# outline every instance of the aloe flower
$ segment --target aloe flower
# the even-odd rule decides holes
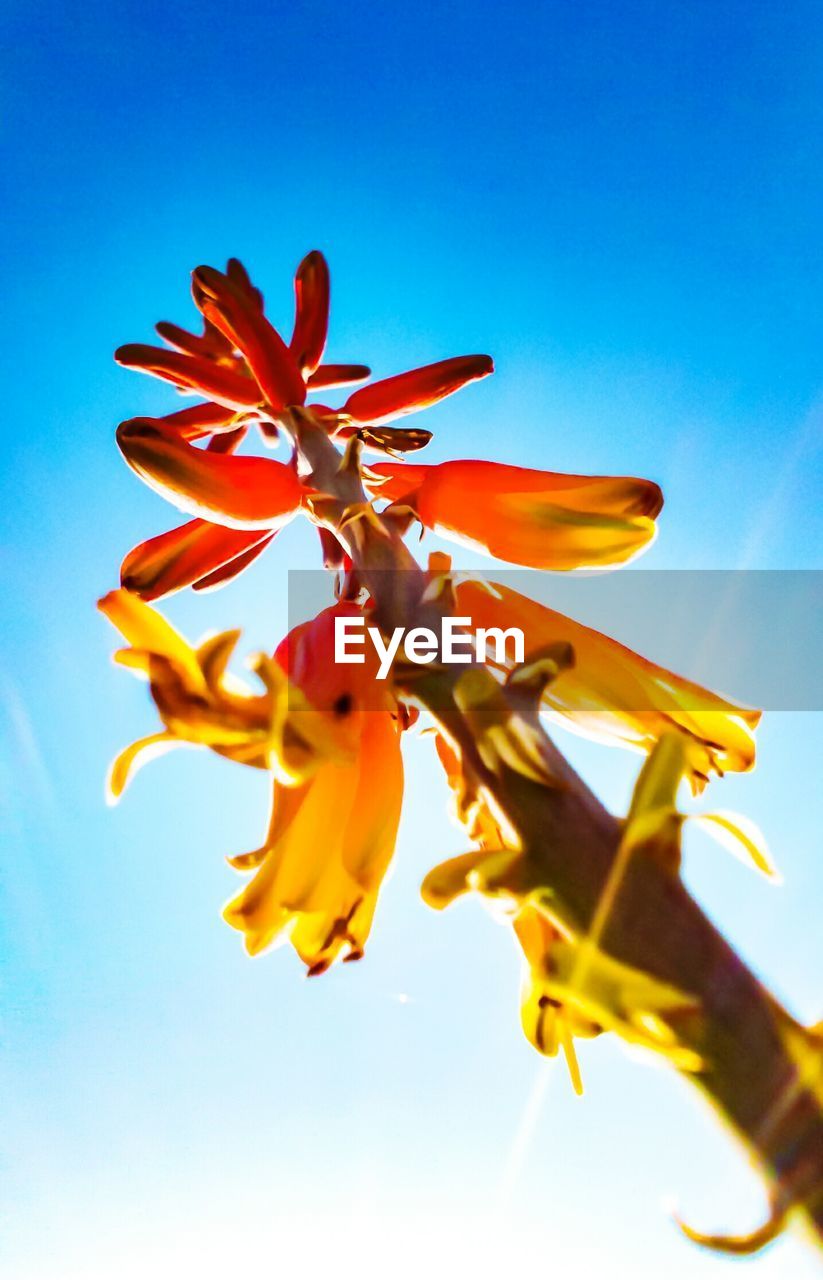
[[[624,564],[646,549],[655,537],[655,519],[664,503],[658,486],[649,480],[624,477],[592,477],[569,475],[481,461],[465,460],[433,464],[377,463],[370,470],[375,478],[370,484],[376,495],[410,507],[426,528],[502,560],[534,568],[563,571]]]
[[[575,1044],[607,1034],[656,1053],[697,1081],[755,1153],[774,1191],[770,1222],[747,1238],[686,1233],[713,1248],[745,1253],[767,1242],[795,1212],[812,1218],[819,1185],[821,1030],[800,1024],[770,995],[703,914],[681,879],[684,828],[697,825],[773,881],[777,876],[762,835],[750,821],[726,810],[689,812],[679,802],[686,782],[697,796],[712,776],[752,768],[758,713],[682,678],[607,637],[507,588],[454,574],[448,556],[434,555],[425,572],[405,541],[414,522],[508,563],[561,572],[625,565],[652,543],[663,498],[654,481],[630,476],[586,476],[471,459],[424,465],[404,457],[426,446],[432,433],[405,420],[493,371],[488,355],[460,355],[366,385],[367,366],[325,362],[331,285],[324,257],[315,251],[301,262],[295,280],[295,321],[288,341],[268,321],[262,296],[238,261],[194,270],[191,289],[203,328],[193,333],[167,321],[156,326],[165,348],[137,344],[119,348],[119,363],[155,375],[196,400],[172,413],[122,422],[116,438],[126,462],[140,479],[187,517],[185,523],[139,542],[121,562],[121,587],[100,600],[100,609],[125,639],[115,659],[146,679],[160,726],[119,754],[109,774],[109,798],[116,800],[142,762],[177,745],[195,746],[268,774],[273,803],[260,847],[227,859],[243,881],[222,912],[251,955],[288,941],[310,975],[363,955],[395,847],[403,795],[402,734],[419,716],[436,743],[468,850],[430,869],[422,884],[423,899],[436,910],[474,894],[504,923],[523,965],[519,1021],[539,1054],[564,1055],[576,1093],[583,1089]],[[240,679],[230,667],[240,631],[223,631],[192,647],[149,602],[186,587],[205,592],[236,578],[297,515],[314,526],[335,603],[290,632],[275,650],[252,658],[253,681]],[[645,756],[626,817],[609,814],[543,730],[544,712],[584,734],[638,750]],[[469,630],[524,633],[517,661],[458,635],[466,664],[453,671],[450,638],[469,618]],[[260,437],[266,449],[283,444],[283,461],[247,448]],[[336,408],[314,399],[334,387],[347,389]],[[338,652],[339,633],[348,631],[357,654]],[[364,449],[385,460],[364,464]]]
[[[132,744],[116,758],[109,775],[109,798],[116,802],[139,765],[176,745],[204,746],[239,763],[269,770],[273,776],[273,805],[269,831],[261,849],[229,860],[237,870],[258,869],[253,879],[224,912],[226,920],[244,933],[247,951],[254,955],[278,938],[289,938],[312,974],[321,972],[338,956],[353,960],[363,953],[381,883],[393,853],[403,791],[399,712],[390,689],[375,686],[375,662],[344,668],[333,664],[334,617],[358,615],[357,605],[340,603],[293,630],[270,659],[259,656],[255,665],[264,687],[260,694],[249,690],[226,670],[239,634],[227,631],[193,649],[156,610],[122,588],[101,599],[100,609],[130,644],[115,658],[149,679],[152,696],[163,724],[162,730]]]
[[[204,334],[194,334],[163,321],[157,331],[173,350],[132,343],[117,349],[116,361],[172,383],[180,392],[204,394],[208,401],[159,418],[134,419],[120,425],[118,443],[126,461],[143,480],[184,513],[196,515],[200,522],[172,529],[133,548],[122,564],[121,583],[147,600],[158,599],[184,587],[215,588],[237,576],[264,551],[271,537],[242,538],[220,535],[219,527],[272,534],[300,510],[299,484],[289,468],[266,458],[231,457],[251,426],[257,426],[268,443],[275,441],[290,409],[303,406],[311,392],[354,385],[370,377],[367,365],[322,363],[328,329],[330,282],[325,258],[315,250],[300,263],[295,280],[296,313],[292,338],[287,345],[265,317],[262,297],[237,259],[230,260],[225,274],[206,266],[194,270],[192,284],[193,299],[204,318]],[[427,443],[430,432],[387,428],[384,424],[430,406],[494,369],[488,356],[467,356],[446,360],[380,381],[351,394],[339,410],[315,404],[310,410],[334,438],[360,434],[371,447],[413,449]]]
[[[455,584],[456,612],[470,616],[475,627],[519,627],[523,630],[526,655],[558,642],[569,643],[575,659],[555,680],[546,685],[542,706],[554,718],[575,731],[607,743],[617,743],[648,752],[663,733],[674,726],[684,733],[687,744],[688,770],[694,789],[700,789],[713,773],[742,772],[752,769],[755,757],[754,731],[763,713],[736,704],[644,658],[622,644],[499,583],[485,583],[468,579]]]
[[[435,866],[424,879],[422,891],[425,902],[439,911],[467,892],[479,893],[511,926],[525,958],[521,1018],[524,1034],[540,1053],[553,1057],[562,1047],[575,1092],[582,1093],[582,1083],[573,1042],[575,1037],[592,1038],[606,1031],[614,1031],[625,1041],[663,1054],[682,1071],[699,1072],[704,1067],[699,1057],[680,1042],[675,1029],[680,1018],[699,1015],[699,1003],[687,993],[614,959],[606,948],[609,918],[619,894],[622,877],[632,857],[652,857],[674,873],[679,870],[681,829],[687,820],[702,826],[722,844],[765,875],[776,878],[763,836],[749,820],[728,812],[683,814],[676,805],[677,790],[688,769],[688,738],[674,730],[661,737],[640,773],[611,880],[588,932],[577,935],[558,923],[555,904],[542,869],[539,850],[523,849],[508,839],[454,749],[441,738],[437,750],[457,802],[457,817],[479,848]]]

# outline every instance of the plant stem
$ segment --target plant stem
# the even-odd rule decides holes
[[[671,1022],[679,1042],[696,1052],[706,1065],[700,1073],[685,1073],[737,1133],[765,1178],[778,1218],[790,1211],[809,1226],[818,1244],[823,1244],[823,1047],[817,1034],[798,1024],[765,988],[706,917],[674,872],[640,850],[630,861],[602,933],[601,946],[611,957],[697,998],[700,1013]],[[453,694],[464,668],[439,667],[422,669],[403,690],[428,710],[459,748],[463,764],[516,831],[523,848],[537,858],[558,917],[578,936],[584,935],[595,916],[619,846],[622,823],[604,808],[545,733],[540,744],[556,784],[548,787],[512,770],[492,771],[487,767]],[[375,619],[386,630],[430,624],[438,606],[422,599],[427,579],[389,521],[351,517],[352,509],[366,502],[354,456],[343,465],[340,453],[307,412],[295,410],[290,424],[302,474],[310,487],[325,495],[314,516],[337,534],[374,601]],[[404,688],[402,669],[396,683]]]

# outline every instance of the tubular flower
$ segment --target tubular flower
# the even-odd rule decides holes
[[[134,772],[147,760],[175,746],[186,744],[209,747],[218,753],[259,768],[269,767],[276,742],[273,727],[275,719],[275,686],[264,658],[258,664],[258,673],[269,683],[263,692],[256,695],[225,671],[240,633],[222,632],[193,649],[158,612],[123,588],[109,593],[99,601],[99,608],[129,643],[129,648],[116,652],[115,660],[148,678],[153,699],[163,724],[162,730],[130,745],[116,758],[109,773],[108,795],[111,802],[118,800]]]
[[[486,355],[472,355],[448,359],[374,383],[355,392],[347,401],[340,413],[354,424],[378,426],[398,418],[430,407],[473,381],[486,377],[494,371],[493,361]]]
[[[152,756],[177,744],[205,746],[237,762],[270,770],[289,787],[305,782],[327,759],[346,764],[354,758],[363,728],[366,704],[390,706],[390,693],[382,692],[383,704],[375,702],[368,679],[369,667],[342,668],[318,659],[308,675],[300,663],[294,678],[288,654],[305,628],[296,628],[271,658],[264,654],[254,655],[251,666],[264,687],[257,695],[227,669],[240,633],[232,630],[205,639],[197,648],[191,647],[159,612],[128,591],[119,588],[101,599],[98,606],[131,646],[115,653],[115,660],[148,678],[152,696],[165,728],[126,749],[111,768],[109,798],[118,799],[135,768],[145,762],[144,750]],[[342,603],[322,612],[311,625],[315,651],[330,653],[325,646],[333,634],[333,615],[358,608]],[[305,642],[297,647],[302,661],[309,645]]]
[[[226,921],[244,932],[248,952],[255,955],[279,936],[288,937],[312,973],[322,972],[338,955],[353,959],[363,954],[380,885],[392,856],[399,821],[403,783],[398,709],[384,682],[375,686],[375,660],[356,667],[340,667],[331,660],[335,617],[359,614],[358,606],[341,602],[293,630],[270,659],[260,654],[254,666],[265,688],[256,695],[225,671],[239,634],[226,631],[193,649],[156,610],[122,588],[101,599],[99,607],[130,644],[115,659],[147,677],[164,729],[131,745],[116,758],[109,775],[108,794],[115,802],[140,764],[178,744],[204,746],[234,761],[273,772],[274,802],[269,831],[261,849],[229,860],[239,870],[258,868],[255,877],[225,911]]]
[[[487,584],[464,579],[454,585],[457,611],[471,616],[474,627],[517,627],[523,630],[526,654],[565,640],[573,648],[574,660],[543,692],[543,708],[568,727],[596,739],[649,751],[662,733],[676,726],[686,737],[688,771],[694,790],[702,789],[712,773],[747,771],[753,767],[755,756],[754,732],[762,712],[741,707],[706,689],[651,662],[616,641],[498,583]]]
[[[199,519],[195,519],[148,540],[133,548],[123,560],[120,573],[122,586],[147,601],[156,600],[190,585],[196,590],[207,589],[214,584],[218,573],[222,573],[221,581],[227,581],[238,574],[268,546],[275,533],[258,530],[237,530]]]
[[[510,921],[525,960],[520,1019],[526,1036],[539,1052],[553,1057],[562,1046],[576,1093],[583,1091],[572,1038],[590,1038],[611,1030],[628,1042],[664,1054],[680,1071],[695,1072],[704,1068],[700,1056],[682,1042],[678,1029],[684,1019],[700,1017],[699,1003],[667,982],[613,959],[602,946],[628,861],[635,856],[655,857],[673,874],[679,869],[681,827],[688,818],[675,808],[676,793],[686,768],[686,738],[675,732],[665,735],[650,756],[638,780],[614,868],[587,931],[576,934],[555,918],[552,889],[541,869],[540,852],[514,847],[461,767],[460,759],[449,745],[438,740],[438,752],[458,801],[458,816],[481,848],[439,864],[426,877],[421,888],[425,902],[440,910],[465,892],[478,892]],[[706,826],[719,822],[722,837],[734,837],[747,859],[766,874],[772,874],[767,852],[755,827],[736,815],[688,815]]]
[[[355,604],[338,604],[293,630],[274,655],[317,717],[333,717],[346,745],[346,754],[322,760],[311,776],[290,787],[275,779],[272,815],[266,839],[258,850],[229,860],[239,870],[257,868],[254,878],[224,910],[225,920],[244,933],[247,952],[255,955],[276,940],[288,938],[312,975],[324,971],[336,958],[357,959],[362,955],[371,926],[377,895],[393,853],[402,802],[403,784],[399,720],[392,695],[375,683],[375,663],[343,668],[332,661],[334,618],[359,614]]]
[[[521,947],[525,961],[522,984],[521,1009],[521,1024],[527,1039],[543,1056],[554,1057],[562,1047],[574,1091],[580,1096],[583,1092],[583,1085],[573,1037],[594,1038],[603,1032],[602,1025],[578,1009],[563,1003],[553,982],[549,960],[553,949],[560,941],[560,935],[547,917],[534,907],[526,906],[515,915],[513,922],[514,933]]]
[[[159,418],[137,418],[120,425],[117,441],[127,462],[144,481],[181,510],[202,519],[140,544],[129,553],[122,567],[122,584],[153,600],[189,585],[201,590],[222,585],[253,562],[271,540],[224,537],[207,526],[219,524],[234,530],[273,532],[300,508],[301,490],[295,471],[263,458],[228,458],[255,424],[268,444],[275,441],[291,410],[302,407],[311,391],[356,385],[369,377],[369,367],[358,364],[321,364],[328,332],[330,290],[329,271],[323,255],[314,250],[302,260],[295,277],[295,324],[287,345],[265,317],[262,297],[237,259],[230,259],[225,273],[204,265],[192,272],[192,296],[205,321],[202,335],[162,321],[155,328],[172,350],[133,343],[117,349],[116,361],[169,381],[180,391],[207,395],[207,401]],[[378,382],[352,394],[340,410],[313,404],[309,413],[331,434],[341,438],[357,435],[373,449],[405,452],[423,447],[432,436],[426,430],[385,428],[385,423],[431,405],[494,369],[488,356],[469,356],[446,360]]]
[[[397,721],[387,712],[367,711],[353,759],[348,763],[324,762],[307,783],[289,788],[275,780],[271,823],[262,848],[229,861],[239,870],[258,868],[251,882],[223,911],[227,922],[243,932],[248,954],[256,954],[278,939],[289,939],[311,975],[324,971],[339,956],[352,961],[362,956],[371,926],[377,894],[393,854],[401,807],[403,780]]]
[[[117,433],[118,444],[129,466],[152,488],[183,511],[230,528],[242,530],[275,530],[290,520],[299,511],[303,490],[293,469],[270,458],[225,455],[201,450],[176,437],[156,420],[137,418],[122,424]]]
[[[480,461],[451,461],[436,465],[381,463],[371,467],[374,494],[411,507],[425,527],[506,561],[536,568],[561,571],[624,564],[643,551],[655,537],[655,518],[663,507],[659,487],[651,481],[625,477],[591,477],[568,475]]]

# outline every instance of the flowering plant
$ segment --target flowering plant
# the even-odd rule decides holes
[[[193,271],[193,299],[203,319],[202,333],[157,324],[168,349],[139,344],[119,348],[117,361],[167,381],[198,402],[162,417],[129,419],[117,431],[118,446],[133,472],[187,516],[187,522],[142,542],[123,559],[120,584],[99,606],[127,643],[115,658],[147,679],[162,727],[124,750],[111,767],[109,794],[117,800],[139,763],[180,743],[194,744],[271,775],[272,813],[260,848],[228,859],[248,880],[223,911],[251,954],[288,940],[312,975],[364,955],[382,881],[393,856],[403,793],[402,736],[424,717],[472,849],[430,870],[421,892],[437,910],[464,893],[479,894],[505,921],[523,957],[522,1028],[540,1054],[564,1053],[575,1091],[582,1089],[574,1039],[613,1034],[663,1055],[712,1099],[754,1154],[772,1191],[768,1224],[747,1238],[686,1234],[717,1249],[747,1253],[775,1235],[793,1213],[823,1232],[823,1053],[820,1030],[802,1027],[770,996],[701,913],[680,879],[681,782],[699,796],[716,775],[753,768],[758,714],[658,666],[615,641],[502,585],[459,574],[441,553],[419,566],[404,540],[415,524],[519,566],[556,571],[617,568],[641,554],[654,539],[663,498],[654,481],[631,477],[571,475],[470,459],[427,465],[406,459],[429,443],[430,433],[403,420],[494,371],[488,355],[459,356],[370,384],[363,364],[324,363],[330,292],[326,260],[314,251],[297,268],[295,329],[287,343],[266,319],[262,295],[239,262]],[[249,568],[287,522],[299,516],[315,525],[330,584],[329,606],[254,661],[255,688],[228,669],[240,632],[223,632],[192,648],[153,605],[174,591],[215,589]],[[334,637],[341,622],[387,637],[438,626],[458,614],[493,629],[519,628],[526,640],[522,662],[498,655],[451,665],[433,652],[423,666],[398,643],[384,665],[371,648],[357,664],[335,661]],[[586,733],[645,754],[627,817],[608,814],[544,732],[544,712]],[[759,831],[736,814],[702,811],[692,816],[768,876],[776,874]],[[265,448],[284,440],[288,461],[237,450],[257,435]],[[315,401],[316,393],[355,386],[337,409]]]

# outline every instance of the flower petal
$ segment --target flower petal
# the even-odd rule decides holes
[[[315,250],[309,253],[299,265],[295,278],[296,312],[295,325],[289,348],[303,376],[313,374],[318,367],[326,344],[330,301],[330,282],[328,266],[321,252]]]
[[[261,398],[276,410],[292,405],[302,405],[305,401],[305,387],[295,360],[280,336],[263,314],[231,280],[215,269],[204,266],[193,271],[192,286],[195,303],[201,311],[243,354],[262,393]]]
[[[127,590],[120,588],[110,592],[98,602],[98,608],[134,649],[164,657],[183,672],[194,689],[204,687],[203,676],[194,651],[188,643],[160,613]]]
[[[121,366],[137,369],[170,382],[179,387],[197,391],[222,405],[235,409],[259,405],[262,399],[260,388],[252,378],[210,360],[144,344],[127,344],[117,349],[115,359]]]
[[[390,713],[370,711],[365,714],[359,759],[359,773],[351,816],[346,828],[342,857],[345,870],[363,888],[376,893],[385,874],[393,854],[399,822],[403,792],[403,770],[399,730]]]
[[[246,269],[240,260],[236,258],[231,258],[227,260],[226,275],[240,293],[245,296],[248,302],[262,312],[264,306],[264,300],[262,292],[255,287]]]
[[[196,519],[139,544],[128,553],[121,566],[121,586],[136,594],[146,601],[156,600],[202,580],[216,571],[226,567],[245,552],[262,550],[272,535],[256,530],[242,531]]]
[[[427,408],[473,381],[492,374],[494,367],[492,359],[485,355],[472,355],[448,359],[374,383],[354,393],[346,402],[343,410],[355,423],[375,425]]]
[[[302,794],[300,804],[268,848],[263,863],[251,881],[224,910],[224,920],[244,933],[246,949],[251,954],[257,954],[271,944],[297,912],[328,910],[330,925],[342,907],[347,911],[351,903],[341,899],[341,889],[352,891],[355,886],[341,884],[341,849],[343,834],[351,809],[357,777],[357,766],[329,764],[318,770]],[[272,826],[278,821],[273,813]]]
[[[300,483],[292,469],[271,459],[204,452],[177,439],[149,419],[134,419],[121,425],[117,433],[118,444],[128,464],[152,488],[183,511],[235,529],[276,529],[291,519],[299,508],[302,491]]]
[[[198,592],[215,590],[238,577],[262,554],[276,534],[270,533],[233,559],[193,583],[193,589]]]
[[[164,416],[157,420],[163,428],[173,431],[182,439],[195,440],[207,435],[220,434],[230,434],[239,428],[235,425],[241,417],[234,408],[212,402],[205,402]]]
[[[494,595],[486,585],[466,580],[455,585],[457,612],[471,616],[473,627],[518,626],[524,631],[526,653],[560,641],[568,642],[574,650],[575,666],[560,673],[544,692],[543,705],[569,727],[597,739],[649,751],[668,729],[679,728],[687,737],[686,754],[693,787],[698,787],[713,772],[748,771],[755,761],[754,731],[762,713],[740,706],[644,658],[622,644],[500,584],[493,584]]]
[[[692,824],[700,826],[727,850],[751,865],[766,877],[779,882],[780,878],[773,862],[764,836],[758,825],[746,816],[725,811],[691,814],[687,818]]]
[[[183,745],[179,739],[167,731],[162,731],[137,740],[119,753],[111,765],[107,779],[106,788],[107,803],[112,805],[117,803],[134,774],[147,763],[177,746]]]
[[[341,388],[355,385],[370,378],[371,371],[369,367],[357,364],[325,364],[320,366],[307,378],[307,386],[310,391],[318,391],[322,389]]]
[[[625,563],[647,547],[655,536],[654,518],[663,503],[659,487],[651,481],[626,477],[591,477],[566,475],[479,461],[453,461],[434,466],[381,463],[369,468],[381,481],[371,485],[377,496],[410,504],[426,527],[503,560],[532,567],[560,571]]]
[[[231,356],[233,351],[231,343],[212,325],[207,323],[203,335],[194,334],[170,322],[160,321],[155,326],[156,331],[163,341],[181,352],[213,360]]]

